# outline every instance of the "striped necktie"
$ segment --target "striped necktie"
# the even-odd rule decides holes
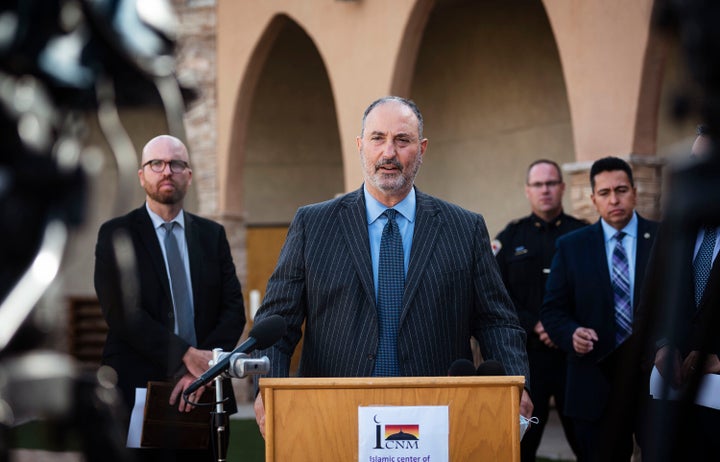
[[[173,301],[178,329],[178,335],[193,346],[197,346],[193,311],[184,263],[180,253],[178,244],[173,232],[176,222],[162,224],[166,231],[164,242],[172,292]]]
[[[611,282],[613,290],[615,310],[616,334],[616,345],[620,344],[628,338],[632,332],[632,300],[630,292],[629,273],[629,264],[627,254],[622,242],[626,234],[623,232],[619,232],[614,236],[616,243],[612,255],[612,269]]]

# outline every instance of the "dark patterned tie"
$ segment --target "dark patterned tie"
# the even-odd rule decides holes
[[[613,289],[615,309],[616,333],[616,345],[620,344],[629,337],[632,332],[632,301],[630,291],[628,258],[624,247],[622,241],[626,234],[623,232],[618,232],[614,237],[617,241],[612,254],[612,274],[611,281]]]
[[[704,227],[704,236],[698,252],[693,263],[695,287],[695,305],[698,307],[702,298],[709,276],[712,265],[712,260],[716,237],[716,228]]]
[[[172,222],[162,224],[166,231],[164,243],[170,276],[170,280],[175,311],[175,315],[178,328],[178,335],[193,346],[197,346],[193,312],[192,306],[190,302],[190,292],[187,283],[185,267],[180,253],[178,244],[172,231],[177,222]]]
[[[397,357],[397,340],[405,277],[402,239],[395,218],[397,211],[393,209],[387,209],[383,214],[389,219],[383,229],[379,253],[377,306],[379,327],[379,346],[373,376],[398,376],[400,372]]]

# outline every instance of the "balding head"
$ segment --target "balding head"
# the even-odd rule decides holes
[[[144,165],[148,161],[154,159],[163,159],[166,155],[170,155],[173,158],[184,161],[189,163],[189,156],[186,146],[178,138],[168,135],[159,135],[147,142],[142,151],[142,156],[141,165]]]
[[[712,134],[709,128],[705,125],[699,125],[697,128],[697,136],[691,148],[691,156],[701,158],[709,156],[713,151]]]
[[[169,221],[177,215],[182,208],[184,198],[192,181],[192,171],[189,165],[189,156],[186,146],[178,139],[168,135],[160,135],[150,140],[143,149],[141,164],[138,174],[141,185],[146,192],[146,200],[150,209],[162,217],[165,221]]]

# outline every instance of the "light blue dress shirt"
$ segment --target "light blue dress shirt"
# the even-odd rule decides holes
[[[376,300],[377,300],[378,275],[380,243],[383,229],[388,220],[382,213],[388,208],[375,199],[368,191],[364,184],[363,190],[366,206],[366,214],[368,225],[368,230]],[[416,198],[414,186],[408,195],[399,203],[392,207],[397,210],[396,221],[398,225],[402,240],[404,256],[404,266],[405,274],[407,275],[413,238],[416,209]]]

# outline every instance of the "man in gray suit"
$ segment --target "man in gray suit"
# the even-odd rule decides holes
[[[455,359],[472,359],[470,339],[474,336],[479,343],[483,357],[499,361],[511,375],[529,376],[524,332],[500,277],[483,217],[418,191],[413,185],[429,140],[423,138],[423,121],[421,113],[412,101],[393,96],[378,99],[366,109],[357,143],[365,181],[360,189],[329,201],[300,208],[291,225],[276,268],[268,283],[265,297],[255,322],[274,314],[281,315],[288,324],[288,333],[271,348],[260,352],[270,357],[272,377],[288,376],[291,356],[303,333],[302,327],[305,322],[303,349],[298,372],[299,376],[326,377],[387,375],[412,376],[444,376]],[[388,328],[380,293],[383,284],[382,236],[387,224],[400,232],[403,263],[398,262],[401,281],[393,325]],[[259,394],[255,404],[256,417],[260,428],[264,433],[264,408]],[[521,400],[521,413],[529,419],[533,405],[526,390]],[[389,208],[396,211],[386,215]]]

